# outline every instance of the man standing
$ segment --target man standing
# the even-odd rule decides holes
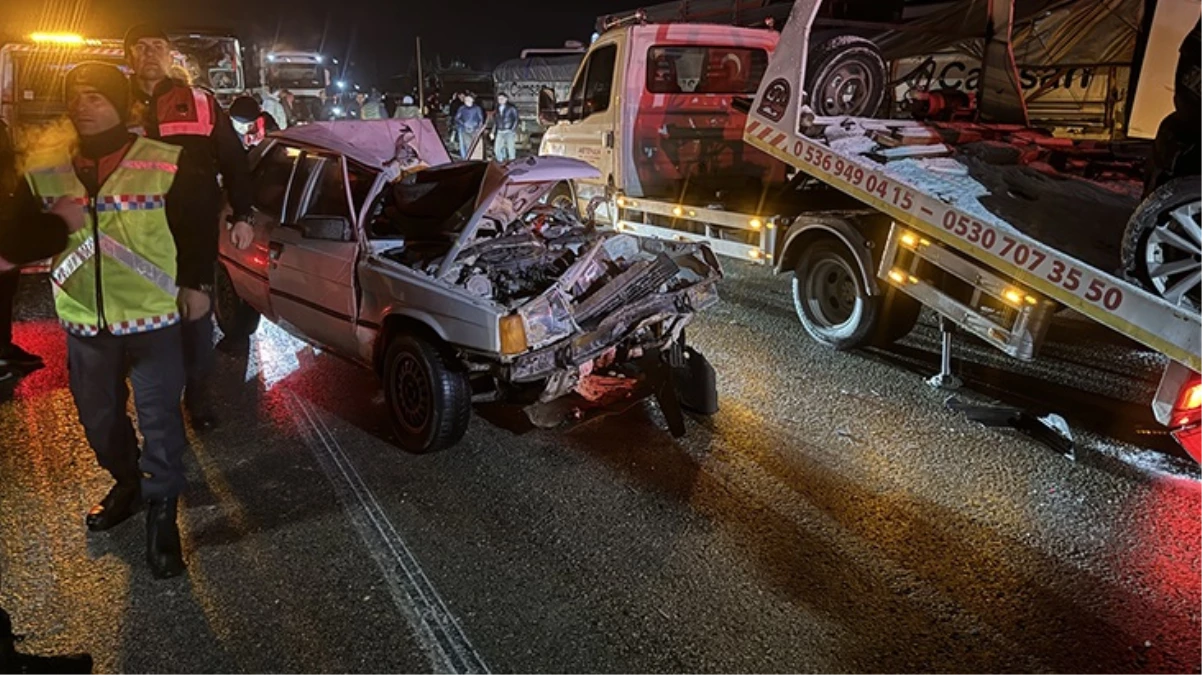
[[[365,101],[361,103],[361,110],[360,119],[366,120],[383,119],[384,117],[383,113],[384,109],[380,94],[377,90],[373,88]]]
[[[165,32],[153,24],[141,24],[130,29],[125,38],[126,57],[133,69],[131,124],[150,138],[182,147],[204,167],[209,176],[204,215],[212,224],[208,237],[195,244],[202,248],[194,253],[206,260],[210,268],[216,264],[222,202],[220,190],[224,187],[232,213],[232,239],[239,248],[247,248],[253,238],[250,179],[246,153],[229,120],[211,94],[168,77],[172,63],[171,47]],[[212,319],[209,313],[186,320],[182,330],[187,372],[185,403],[194,426],[200,429],[215,428],[217,422],[207,381],[215,362]],[[205,285],[200,291],[210,295],[212,289]]]
[[[393,118],[398,119],[413,119],[421,117],[421,112],[418,106],[416,105],[413,97],[406,95],[401,100],[394,113]]]
[[[9,264],[6,269],[0,269],[0,382],[19,374],[40,368],[44,365],[41,358],[22,349],[12,342],[12,327],[14,306],[20,280],[20,268]],[[0,210],[7,211],[11,195],[16,185],[16,157],[6,123],[0,120]]]
[[[516,107],[509,105],[508,95],[504,93],[498,93],[496,97],[498,105],[495,115],[495,133],[494,156],[496,161],[501,162],[514,160],[516,156],[516,140],[517,132],[520,122],[520,117]]]
[[[289,124],[288,116],[283,98],[284,92],[264,86],[261,94],[262,100],[261,110],[273,119],[277,131],[287,128]]]
[[[470,159],[469,155],[476,135],[484,125],[485,121],[484,111],[479,107],[475,105],[475,97],[469,93],[464,95],[462,106],[455,112],[452,121],[458,136],[461,159]]]
[[[183,148],[138,137],[126,129],[130,90],[122,71],[104,63],[82,63],[65,78],[69,115],[80,139],[72,156],[60,149],[30,156],[26,181],[14,198],[17,227],[38,227],[40,219],[61,218],[70,234],[52,266],[56,312],[68,335],[69,383],[86,436],[100,463],[115,478],[115,487],[87,514],[87,528],[96,531],[112,528],[136,512],[144,499],[147,503],[147,561],[156,578],[178,576],[184,568],[177,524],[177,499],[185,484],[183,457],[187,444],[179,401],[184,386],[183,325],[209,315],[210,301],[203,289],[212,282],[213,266],[204,242],[212,238],[211,178],[206,167]],[[126,409],[129,394],[126,377],[133,385],[139,430],[145,442],[141,450]],[[39,214],[44,206],[54,214]]]

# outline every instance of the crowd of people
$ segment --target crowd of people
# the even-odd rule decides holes
[[[300,124],[318,121],[432,118],[445,117],[450,145],[458,150],[459,158],[483,158],[485,147],[479,140],[487,131],[496,162],[516,159],[517,136],[521,125],[520,114],[505,92],[496,93],[496,109],[489,114],[480,106],[475,93],[468,91],[455,92],[445,110],[439,106],[436,94],[428,98],[426,105],[420,105],[414,95],[381,94],[378,90],[333,96],[323,90],[319,91],[316,98],[299,99],[290,91],[265,88],[255,95],[245,94],[234,101],[230,108],[230,118],[247,148],[256,145],[269,133]]]

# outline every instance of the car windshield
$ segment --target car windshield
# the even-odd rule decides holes
[[[374,239],[404,239],[408,242],[430,239],[450,243],[470,218],[488,166],[486,162],[470,162],[429,169],[419,172],[393,184],[384,190],[371,215],[368,235]]]

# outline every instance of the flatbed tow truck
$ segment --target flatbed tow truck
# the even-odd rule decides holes
[[[815,119],[804,103],[800,85],[804,80],[809,31],[820,0],[797,0],[749,112],[744,141],[887,217],[884,245],[876,256],[865,245],[880,240],[877,233],[862,228],[845,238],[827,236],[813,239],[793,257],[806,255],[818,248],[838,252],[840,246],[853,255],[821,255],[809,271],[841,278],[849,271],[861,295],[854,304],[861,311],[891,287],[937,312],[942,319],[1019,359],[1032,359],[1054,312],[1065,307],[1164,355],[1170,360],[1153,404],[1154,414],[1197,461],[1199,457],[1199,405],[1202,399],[1197,373],[1202,369],[1202,323],[1196,306],[1174,303],[1025,232],[1027,224],[1000,217],[981,203],[989,193],[956,157],[888,162],[874,137],[915,123],[898,120]],[[933,383],[950,384],[950,331],[944,332],[944,367]],[[799,303],[822,303],[821,293],[806,292],[807,279],[794,281]],[[854,269],[839,269],[838,260],[858,263]],[[1197,237],[1197,220],[1190,226]]]

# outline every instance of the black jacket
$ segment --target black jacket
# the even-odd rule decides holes
[[[175,177],[165,197],[166,216],[177,250],[177,286],[196,289],[212,283],[216,251],[211,233],[216,223],[208,217],[211,196],[208,186],[209,176],[202,162],[198,162],[188,149],[183,148]],[[56,215],[44,212],[41,198],[34,195],[28,181],[21,181],[17,186],[9,210],[0,216],[0,257],[11,264],[23,265],[60,254],[67,246],[67,230],[64,221]],[[119,129],[101,138],[83,140],[81,150],[73,162],[77,176],[91,194],[98,192],[103,180],[125,155],[134,139],[132,134]]]
[[[251,216],[252,191],[246,153],[226,114],[208,91],[171,80],[165,80],[158,85],[153,94],[147,94],[131,81],[133,106],[130,123],[141,128],[149,138],[166,142],[185,148],[194,161],[200,164],[208,176],[211,191],[218,195],[208,209],[212,213],[214,238],[220,230],[217,222],[221,204],[218,190],[218,175],[226,192],[235,220]],[[216,254],[215,240],[212,250]]]

